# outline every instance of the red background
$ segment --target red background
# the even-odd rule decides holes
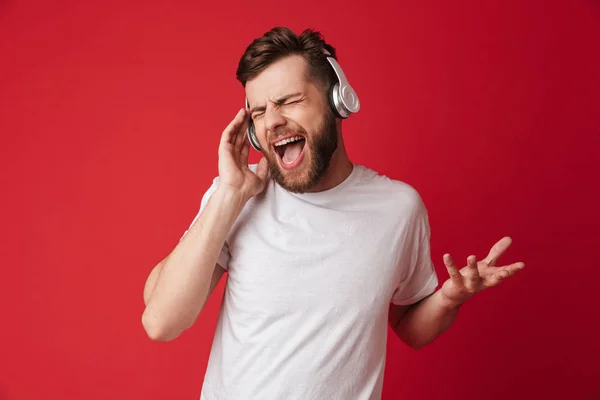
[[[383,399],[590,399],[600,397],[598,282],[600,106],[600,4],[596,1],[470,1],[302,2],[287,5],[270,1],[202,5],[198,3],[21,2],[8,0],[0,3],[0,130],[2,134],[2,277],[0,281],[0,399],[198,399],[223,286],[219,286],[194,327],[172,343],[155,343],[146,337],[141,324],[143,284],[151,268],[171,250],[198,210],[200,198],[217,172],[217,148],[220,132],[243,104],[244,94],[234,75],[239,58],[249,41],[275,25],[318,28],[338,50],[340,63],[360,96],[363,110],[343,125],[351,160],[412,184],[420,191],[430,211],[433,255],[441,281],[447,278],[441,256],[448,251],[463,264],[471,252],[482,258],[497,239],[510,234],[515,242],[502,261],[525,261],[526,269],[500,286],[481,293],[463,308],[455,325],[434,343],[417,353],[391,335]]]

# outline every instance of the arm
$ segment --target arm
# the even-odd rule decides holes
[[[217,259],[225,241],[226,236],[238,215],[243,204],[242,199],[230,193],[217,189],[211,197],[199,218],[168,257],[160,263],[150,275],[144,289],[147,299],[146,308],[142,317],[143,326],[150,337],[155,340],[172,340],[193,325],[208,296],[216,284],[211,285],[211,281],[218,281],[224,270],[217,265]]]
[[[390,307],[390,325],[395,333],[401,340],[414,349],[420,349],[430,343],[443,333],[448,330],[455,320],[457,316],[460,306],[452,303],[445,299],[442,292],[439,290],[419,302],[412,305],[404,306],[400,306],[392,304]]]
[[[414,349],[419,349],[430,343],[451,327],[457,316],[460,307],[473,296],[484,289],[497,286],[505,279],[515,274],[524,268],[524,263],[520,262],[500,267],[496,266],[497,259],[505,252],[512,242],[511,237],[504,237],[493,246],[486,258],[478,262],[473,254],[467,258],[467,265],[459,270],[449,254],[444,254],[444,263],[450,275],[439,290],[417,303],[407,306],[391,305],[389,322],[397,336]]]
[[[165,263],[167,258],[165,258],[158,264],[153,268],[146,281],[144,288],[143,295],[144,305],[147,306],[153,291],[160,276]],[[221,266],[217,264],[213,272],[208,294],[206,297],[207,299],[213,291],[216,286],[219,282],[225,271]]]
[[[203,307],[207,298],[218,282],[224,271],[216,262],[231,228],[247,201],[263,190],[268,167],[264,158],[259,164],[255,175],[248,167],[248,143],[245,139],[245,130],[247,126],[247,113],[243,108],[223,132],[219,148],[219,184],[201,212],[198,218],[170,254],[153,268],[147,279],[144,289],[144,299],[146,306],[142,316],[142,324],[149,337],[154,340],[165,341],[175,339],[185,330],[192,326]]]

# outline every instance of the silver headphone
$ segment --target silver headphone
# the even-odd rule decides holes
[[[329,91],[329,102],[335,114],[339,118],[344,119],[348,118],[351,114],[358,112],[360,108],[360,102],[356,93],[349,83],[341,67],[337,61],[325,48],[323,52],[327,55],[327,59],[335,72],[338,79],[331,87]],[[258,151],[262,151],[256,133],[251,117],[249,118],[247,134],[249,141],[253,148]],[[246,97],[245,105],[247,109],[250,107]]]

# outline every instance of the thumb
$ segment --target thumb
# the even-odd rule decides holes
[[[259,162],[257,167],[256,174],[260,179],[263,183],[266,179],[267,174],[268,170],[268,164],[266,158],[263,157]]]

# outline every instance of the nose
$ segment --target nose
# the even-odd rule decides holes
[[[275,107],[267,107],[264,117],[265,128],[267,131],[267,133],[274,133],[278,128],[286,123],[285,119],[279,112]]]

